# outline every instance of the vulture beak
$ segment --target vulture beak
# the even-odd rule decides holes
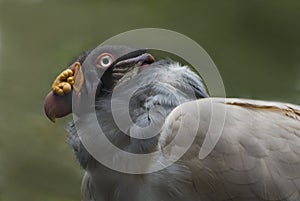
[[[44,110],[47,117],[53,122],[55,122],[55,119],[58,118],[63,117],[71,113],[72,113],[72,94],[74,90],[77,95],[81,94],[79,93],[83,84],[84,80],[83,74],[81,70],[81,65],[79,62],[75,62],[66,70],[59,74],[55,80],[52,85],[52,91],[48,93],[45,99],[44,104]]]

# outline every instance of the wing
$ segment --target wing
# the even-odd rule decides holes
[[[188,150],[177,163],[185,164],[192,172],[192,180],[194,187],[198,193],[207,197],[211,200],[237,200],[241,201],[248,200],[285,200],[289,201],[300,200],[300,107],[295,105],[272,102],[235,99],[207,98],[182,104],[173,110],[167,118],[161,135],[160,142],[161,147],[168,145],[172,147],[163,151],[166,157],[175,156],[194,139]]]

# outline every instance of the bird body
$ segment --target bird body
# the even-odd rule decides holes
[[[109,141],[115,146],[128,153],[137,154],[149,154],[160,150],[161,154],[145,159],[141,164],[134,164],[142,169],[150,169],[165,163],[165,161],[175,160],[164,168],[148,173],[129,174],[112,169],[101,163],[87,150],[78,134],[78,125],[91,136],[94,131],[91,110],[80,116],[70,124],[68,141],[85,173],[82,184],[82,201],[181,201],[185,200],[194,201],[271,201],[293,201],[300,200],[300,107],[295,105],[282,103],[241,99],[209,98],[204,85],[200,77],[189,69],[170,60],[153,61],[151,57],[144,52],[122,47],[103,46],[93,51],[84,59],[86,63],[78,62],[84,67],[98,66],[100,57],[101,68],[106,65],[106,60],[102,60],[102,56],[113,55],[112,63],[97,83],[92,83],[87,74],[77,88],[80,92],[78,96],[91,97],[91,88],[97,88],[96,92],[95,105],[88,105],[95,108],[98,123]],[[63,116],[72,111],[65,109],[62,114],[56,111],[66,104],[66,98],[59,98],[52,91],[47,97],[45,103],[45,112],[50,119]],[[119,119],[126,121],[126,113],[124,107],[117,107],[123,104],[127,105],[132,122],[125,125],[125,129],[121,129],[116,121],[114,114],[118,114]],[[149,136],[153,130],[148,131],[144,129],[152,125],[159,129],[157,134],[147,138],[136,138]],[[120,165],[130,167],[132,161],[124,159]],[[111,159],[117,163],[119,155],[115,154]],[[104,153],[111,153],[111,149],[103,150],[100,146],[100,151]],[[95,67],[94,75],[99,73],[99,68]],[[79,70],[74,73],[75,80]],[[130,95],[129,101],[125,97]]]

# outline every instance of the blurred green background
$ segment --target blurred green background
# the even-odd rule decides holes
[[[55,125],[45,118],[42,108],[44,98],[57,74],[77,55],[82,51],[93,47],[110,37],[122,32],[138,28],[153,27],[169,29],[185,34],[200,44],[210,55],[219,69],[224,81],[228,96],[284,101],[300,104],[300,1],[255,0],[247,1],[201,1],[153,0],[149,1],[125,0],[81,0],[0,0],[0,139],[0,201],[63,201],[80,200],[79,191],[82,172],[65,140],[66,136],[64,129],[67,119],[59,120]]]

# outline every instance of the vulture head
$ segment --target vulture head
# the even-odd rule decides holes
[[[71,65],[56,78],[52,86],[52,90],[45,99],[44,108],[45,113],[50,120],[54,122],[56,118],[64,117],[72,112],[72,95],[74,92],[79,96],[86,98],[83,96],[94,96],[95,94],[91,94],[93,87],[97,86],[97,93],[112,91],[117,84],[123,82],[131,76],[145,69],[150,64],[154,62],[154,57],[142,49],[136,49],[124,46],[101,46],[92,51],[88,51],[79,56]],[[98,76],[98,83],[91,83],[88,76]],[[82,68],[83,64],[89,68]]]
[[[84,115],[86,119],[90,113],[96,111],[98,122],[103,132],[112,143],[119,148],[131,153],[148,153],[152,152],[157,148],[159,131],[164,122],[165,118],[174,108],[182,103],[200,98],[209,97],[200,77],[187,67],[180,64],[169,59],[156,61],[152,55],[143,49],[137,49],[124,46],[99,46],[93,50],[85,53],[80,56],[65,70],[55,79],[52,86],[52,90],[47,96],[45,100],[44,107],[45,113],[52,122],[57,118],[63,117],[71,113]],[[69,141],[81,165],[85,168],[92,158],[80,141],[74,124],[79,123],[87,128],[91,128],[90,121],[79,118],[71,124],[69,131]],[[117,106],[112,105],[113,96],[117,103]],[[117,122],[115,114],[117,114],[117,118],[122,125],[122,129]],[[144,129],[150,127],[156,129]]]

